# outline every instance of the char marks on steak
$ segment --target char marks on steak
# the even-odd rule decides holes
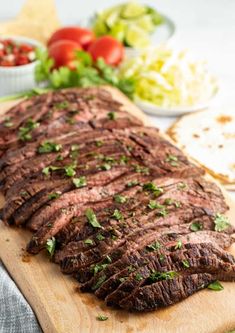
[[[63,273],[75,275],[82,292],[93,292],[96,296],[105,300],[106,304],[132,311],[148,311],[171,305],[187,297],[217,280],[235,281],[235,258],[226,250],[233,242],[234,229],[223,214],[229,209],[218,186],[203,177],[204,171],[190,162],[184,154],[161,135],[157,129],[143,126],[142,122],[134,116],[104,88],[81,88],[49,92],[24,101],[10,109],[0,120],[0,185],[6,200],[0,215],[6,224],[24,225],[35,232],[27,246],[28,253],[36,254],[47,246],[49,240],[53,245],[52,260],[60,266]]]

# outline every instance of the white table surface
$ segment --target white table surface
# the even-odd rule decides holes
[[[235,113],[235,0],[160,0],[156,1],[152,0],[141,1],[150,4],[171,18],[176,23],[176,32],[171,42],[179,47],[190,49],[196,57],[207,60],[211,71],[217,76],[219,80],[220,90],[210,107],[220,107],[226,110],[226,107],[234,107]],[[91,15],[97,10],[125,1],[109,0],[96,1],[92,0],[56,0],[59,16],[63,24],[74,24]],[[25,0],[2,0],[0,12],[0,20],[10,18],[17,14]],[[151,117],[152,124],[165,130],[176,118],[157,117]]]

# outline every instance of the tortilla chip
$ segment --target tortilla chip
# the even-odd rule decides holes
[[[60,26],[60,22],[57,15],[55,4],[55,0],[42,0],[38,1],[32,0],[27,0],[20,12],[18,16],[14,19],[6,22],[0,23],[0,35],[18,36],[22,36],[35,39],[45,44],[53,32]]]

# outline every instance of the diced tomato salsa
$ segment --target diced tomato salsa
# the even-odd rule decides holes
[[[17,42],[11,39],[0,39],[0,66],[9,67],[25,65],[35,61],[36,56],[35,55],[35,46],[33,46],[28,44]]]

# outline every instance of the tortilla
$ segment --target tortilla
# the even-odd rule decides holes
[[[184,116],[173,124],[173,126],[168,131],[168,133],[178,145],[183,150],[223,184],[227,186],[231,190],[235,190],[235,109],[230,108],[225,111],[221,109],[212,109],[207,111],[197,112],[190,115]]]
[[[60,26],[60,22],[57,14],[54,0],[42,0],[38,1],[32,0],[27,0],[19,13],[16,18],[6,22],[0,23],[0,35],[17,36],[22,36],[35,39],[42,43],[46,43],[48,39],[55,30]]]

